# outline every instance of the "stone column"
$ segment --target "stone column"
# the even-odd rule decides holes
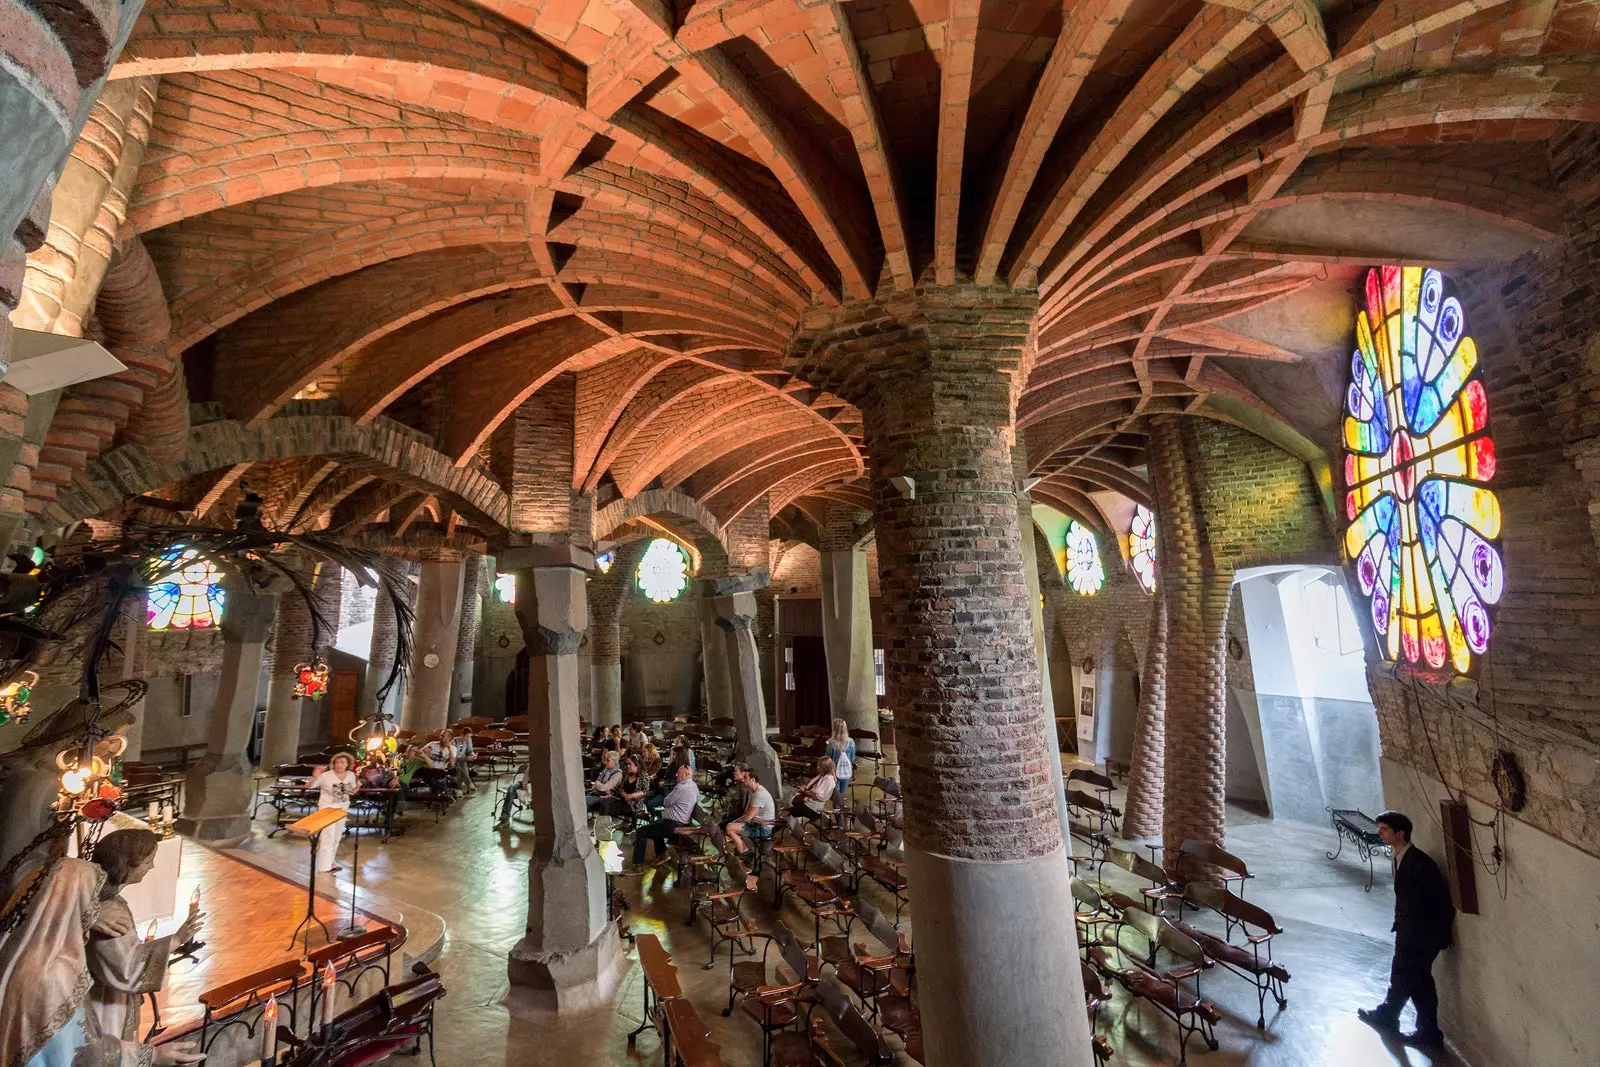
[[[1037,302],[1035,293],[971,285],[913,290],[805,314],[785,366],[862,409],[869,462],[886,630],[886,667],[897,705],[896,739],[905,789],[905,866],[915,904],[922,1003],[939,1006],[923,1018],[928,1067],[1010,1067],[1017,1064],[1090,1064],[1092,1060],[1082,995],[1067,862],[1049,765],[1054,757],[1040,711],[1040,688],[1011,455],[1013,375],[1021,372]]]
[[[473,716],[474,665],[479,624],[485,557],[477,553],[467,553],[463,564],[462,594],[449,696],[449,722],[453,724],[461,719]]]
[[[446,550],[425,556],[420,568],[413,636],[411,669],[403,705],[402,726],[422,735],[444,728],[448,721],[450,687],[456,659],[456,645],[460,622],[464,568],[459,552]]]
[[[580,1011],[606,1002],[614,990],[624,958],[607,913],[604,872],[587,830],[578,707],[578,647],[587,623],[585,571],[593,566],[593,554],[565,544],[507,549],[499,559],[500,566],[516,575],[516,613],[529,653],[529,783],[536,826],[530,869],[528,922],[525,935],[511,951],[508,966],[513,1003],[561,1011]]]
[[[830,504],[821,536],[820,564],[822,624],[832,715],[845,718],[852,729],[879,731],[867,557],[864,545],[858,539],[854,510]]]
[[[399,634],[396,610],[386,586],[392,583],[398,588],[409,588],[405,561],[396,557],[384,556],[379,563],[379,584],[375,602],[365,682],[362,691],[362,705],[359,718],[368,718],[376,711],[386,710],[379,706],[378,693],[388,680],[395,666]]]
[[[728,675],[736,739],[736,759],[749,765],[758,779],[776,799],[782,796],[781,770],[777,755],[766,737],[766,713],[762,694],[759,655],[752,624],[757,614],[755,590],[768,584],[768,574],[764,569],[751,574],[704,580],[705,601],[712,606],[722,641],[724,661]]]
[[[310,660],[312,652],[312,621],[310,607],[300,592],[291,590],[280,605],[275,628],[270,669],[266,719],[264,727],[260,766],[269,773],[279,765],[297,763],[303,698],[295,696],[294,690],[298,680],[295,666]],[[297,561],[294,565],[302,582],[312,583],[312,565],[307,561]]]
[[[1058,723],[1056,719],[1054,696],[1050,678],[1049,660],[1044,621],[1038,555],[1032,515],[1032,502],[1027,493],[1019,489],[1017,493],[1019,534],[1035,652],[1040,678],[1040,712],[1047,742],[1051,748],[1049,766],[1063,842],[1070,839],[1070,821],[1060,757],[1061,750]],[[1020,476],[1026,472],[1026,464],[1014,463]],[[1020,444],[1013,458],[1021,454]]]
[[[1164,817],[1166,720],[1166,657],[1167,619],[1165,598],[1159,587],[1152,606],[1148,636],[1140,678],[1140,695],[1124,809],[1123,836],[1129,838],[1157,836],[1161,831]]]
[[[702,582],[698,607],[699,611],[704,691],[708,719],[729,718],[739,721],[727,641],[719,622],[718,609],[708,584]],[[764,723],[758,733],[764,736]]]
[[[281,596],[288,584],[281,576],[262,572],[251,576],[230,572],[222,579],[227,598],[220,627],[224,638],[223,663],[216,702],[211,711],[207,753],[188,773],[185,785],[185,811],[176,824],[179,831],[225,848],[244,839],[249,833],[253,770],[247,752],[253,726],[266,636],[271,629]]]
[[[1204,541],[1195,465],[1182,416],[1162,415],[1149,419],[1147,459],[1162,525],[1158,544],[1160,581],[1166,615],[1166,690],[1163,837],[1167,855],[1173,856],[1185,838],[1221,844],[1224,837],[1226,768],[1225,628],[1232,574],[1219,572]]]

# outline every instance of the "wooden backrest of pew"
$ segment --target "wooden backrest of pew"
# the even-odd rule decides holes
[[[1107,861],[1155,884],[1165,884],[1167,877],[1166,871],[1157,864],[1129,850],[1112,847],[1107,850],[1106,857]]]
[[[699,1017],[692,1004],[687,1000],[679,998],[663,1002],[662,1007],[668,1029],[671,1034],[676,1057],[685,1067],[721,1067],[720,1047],[710,1040],[709,1029]]]
[[[1221,868],[1243,877],[1249,877],[1248,869],[1244,861],[1214,844],[1193,839],[1186,839],[1180,846],[1180,864],[1182,857],[1191,857],[1196,860]]]
[[[378,949],[389,952],[404,943],[404,929],[384,925],[358,937],[343,941],[335,941],[308,954],[307,959],[318,973],[328,962],[334,962],[336,970],[342,972],[350,961],[366,962],[382,954]]]
[[[829,1015],[840,1032],[873,1063],[894,1062],[894,1051],[882,1033],[863,1013],[858,1005],[830,978],[817,982],[815,991],[823,1010]]]
[[[253,992],[261,992],[260,1000],[265,1001],[267,994],[307,976],[309,972],[302,960],[294,958],[204,991],[197,998],[202,1005],[214,1012],[246,997]]]
[[[1273,934],[1283,932],[1272,916],[1264,909],[1222,888],[1202,883],[1190,883],[1185,888],[1185,896],[1193,903],[1210,909],[1246,925]]]
[[[663,1001],[682,997],[682,992],[671,956],[664,948],[656,934],[641,934],[636,939],[641,967],[648,982],[658,998]]]
[[[1095,771],[1080,768],[1069,772],[1067,776],[1067,782],[1082,782],[1098,789],[1110,790],[1114,788],[1114,784],[1109,777]]]

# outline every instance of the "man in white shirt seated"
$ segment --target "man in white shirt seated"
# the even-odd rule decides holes
[[[656,865],[664,863],[678,827],[689,825],[699,798],[699,789],[694,780],[694,771],[685,764],[679,764],[676,773],[676,783],[666,796],[661,818],[639,830],[635,838],[632,863],[633,870],[625,873],[637,873],[637,869],[644,863],[648,841],[656,841]]]
[[[734,765],[733,779],[743,792],[744,804],[738,815],[723,826],[726,846],[742,854],[748,850],[747,842],[756,842],[759,849],[760,843],[771,839],[776,818],[774,800],[771,794],[757,779],[748,765],[742,763]]]

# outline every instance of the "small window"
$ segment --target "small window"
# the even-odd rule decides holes
[[[877,696],[881,697],[886,696],[886,682],[884,650],[880,648],[874,648],[873,655],[875,682],[875,691]]]
[[[194,675],[184,675],[181,679],[180,717],[189,718],[193,713],[193,693]]]

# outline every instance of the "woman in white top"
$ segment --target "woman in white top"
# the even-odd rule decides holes
[[[834,761],[838,795],[836,806],[842,809],[847,801],[849,788],[853,777],[853,766],[856,755],[856,741],[850,737],[848,723],[844,718],[834,718],[832,725],[832,733],[826,745],[826,754]]]
[[[834,761],[826,755],[817,760],[815,775],[801,786],[791,801],[790,814],[800,818],[811,819],[822,815],[837,786]]]
[[[312,778],[308,785],[319,790],[318,810],[333,808],[349,811],[351,799],[360,788],[360,782],[353,770],[354,758],[346,753],[337,753],[330,759],[330,765]],[[336,849],[342,837],[347,820],[342,819],[322,831],[318,842],[317,871],[324,873],[338,870],[334,862]]]

